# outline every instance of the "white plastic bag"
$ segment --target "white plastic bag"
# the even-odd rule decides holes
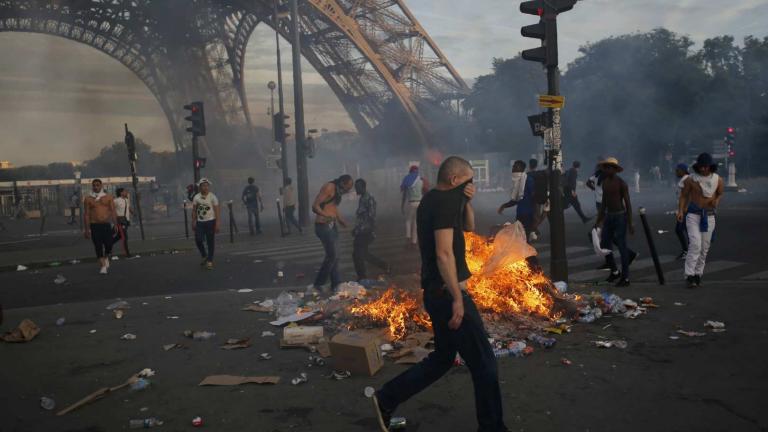
[[[520,222],[514,222],[516,223],[507,225],[496,234],[493,244],[493,252],[483,268],[483,273],[490,273],[509,264],[537,255],[537,250],[527,243],[526,238],[525,230]]]
[[[592,229],[591,234],[593,246],[595,253],[599,256],[606,256],[611,253],[611,249],[601,249],[601,229],[596,227]]]

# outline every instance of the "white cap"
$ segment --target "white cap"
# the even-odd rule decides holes
[[[210,185],[212,184],[210,180],[206,178],[202,178],[197,182],[198,187],[203,183],[208,183]]]

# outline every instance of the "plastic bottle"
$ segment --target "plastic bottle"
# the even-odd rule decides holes
[[[129,420],[129,429],[133,429],[150,428],[157,426],[162,426],[163,422],[154,417],[143,419],[133,419]]]
[[[216,333],[215,332],[203,331],[195,331],[192,336],[194,340],[206,340],[210,339],[216,335]]]
[[[44,409],[49,411],[54,409],[56,404],[54,400],[50,398],[46,397],[41,397],[40,402],[40,407]]]
[[[131,390],[138,391],[144,390],[150,386],[150,381],[143,378],[139,378],[138,380],[130,385]]]
[[[533,333],[529,335],[528,339],[536,343],[545,348],[551,348],[556,342],[556,338],[546,337]]]
[[[278,318],[284,317],[292,315],[296,313],[298,309],[298,302],[296,298],[290,294],[286,292],[282,292],[277,298],[275,302],[276,306],[276,314]]]

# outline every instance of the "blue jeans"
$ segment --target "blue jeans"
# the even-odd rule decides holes
[[[324,285],[330,276],[331,284],[331,288],[334,289],[342,282],[338,270],[338,231],[335,224],[315,224],[315,233],[322,243],[325,253],[325,257],[317,274],[314,285],[317,289]]]
[[[215,220],[209,221],[197,221],[195,229],[195,243],[201,255],[201,257],[207,259],[207,261],[212,262],[214,257],[215,243]],[[207,251],[205,250],[207,245]]]
[[[628,248],[626,240],[627,228],[627,217],[626,213],[609,214],[604,219],[601,236],[601,248],[612,250],[612,244],[616,245],[619,251],[621,258],[622,277],[629,278],[629,266],[630,256],[635,255],[635,252]],[[606,256],[606,261],[611,267],[612,272],[616,271],[616,264],[612,253]]]
[[[382,408],[393,412],[396,407],[435,382],[452,368],[457,351],[469,368],[473,381],[477,420],[480,432],[498,432],[507,430],[504,423],[496,360],[480,315],[472,299],[466,292],[462,292],[465,314],[458,330],[450,330],[447,325],[452,316],[452,298],[448,290],[424,290],[424,306],[430,317],[433,325],[435,348],[426,358],[388,382],[376,394]]]

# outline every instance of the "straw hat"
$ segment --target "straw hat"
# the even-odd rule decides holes
[[[612,157],[608,157],[600,162],[600,165],[610,165],[615,166],[618,172],[622,172],[624,168],[620,166],[619,162],[616,158]]]

